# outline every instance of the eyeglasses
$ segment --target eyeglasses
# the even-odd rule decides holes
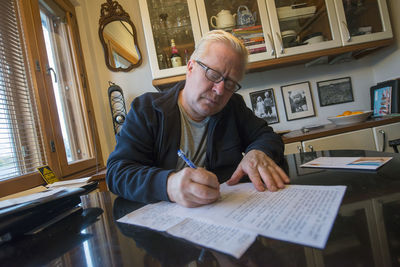
[[[234,81],[226,77],[225,77],[217,71],[209,67],[203,63],[197,60],[194,61],[199,64],[205,71],[205,77],[212,82],[217,83],[224,81],[224,88],[229,91],[232,92],[237,92],[240,88],[241,90],[241,85]]]

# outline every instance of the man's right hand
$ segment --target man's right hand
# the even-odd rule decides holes
[[[186,207],[195,207],[211,203],[217,200],[220,196],[219,187],[219,183],[216,175],[202,168],[193,169],[193,168],[186,167],[180,171],[172,174],[168,177],[167,184],[167,192],[170,200]]]

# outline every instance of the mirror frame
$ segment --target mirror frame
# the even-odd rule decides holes
[[[137,36],[136,29],[128,14],[117,1],[113,0],[107,0],[107,2],[102,4],[101,7],[99,23],[99,29],[98,34],[103,47],[106,65],[111,71],[119,71],[128,72],[133,69],[141,65],[142,61],[142,54],[139,47],[137,40]],[[128,68],[114,67],[110,64],[110,57],[108,47],[104,38],[103,33],[105,26],[109,23],[115,21],[122,21],[128,23],[132,28],[133,37],[135,46],[138,53],[141,56],[136,64],[132,64]]]

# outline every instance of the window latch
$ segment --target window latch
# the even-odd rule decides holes
[[[51,75],[51,71],[53,73],[54,77],[54,82],[57,83],[57,76],[55,70],[51,67],[47,65],[46,66],[46,70],[48,75]]]
[[[52,139],[50,142],[50,148],[51,152],[56,152],[55,143]]]

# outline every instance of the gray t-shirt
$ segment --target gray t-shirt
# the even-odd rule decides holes
[[[180,112],[181,124],[181,131],[180,148],[186,155],[196,166],[200,167],[204,167],[206,155],[207,139],[207,132],[209,117],[200,122],[196,122],[189,117],[179,102],[178,103]],[[179,156],[176,169],[180,170],[188,166]]]

